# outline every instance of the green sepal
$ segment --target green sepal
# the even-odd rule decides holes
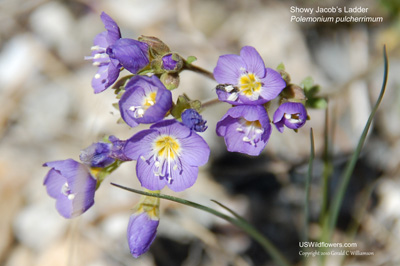
[[[283,63],[281,63],[277,66],[276,70],[278,71],[282,78],[285,82],[288,86],[291,80],[289,73],[288,74],[285,70],[285,67]]]
[[[153,73],[153,68],[152,70],[149,66],[149,68],[144,69],[137,73],[137,75],[146,75],[150,73]]]
[[[201,111],[201,102],[198,100],[190,100],[186,94],[184,94],[179,96],[178,97],[177,102],[173,107],[171,110],[171,114],[174,118],[179,119],[181,119],[181,115],[184,110],[187,109],[193,109],[200,113]]]
[[[179,119],[181,118],[181,115],[184,110],[190,108],[189,99],[186,95],[182,95],[178,96],[177,102],[173,107],[171,110],[171,114],[174,118]]]
[[[126,124],[126,122],[120,117],[117,121],[116,123],[119,124]]]
[[[138,37],[138,41],[144,42],[144,43],[148,44],[149,48],[150,55],[154,58],[161,55],[162,56],[165,54],[170,52],[170,50],[168,46],[162,41],[158,38],[153,36],[145,36],[141,35],[143,36]]]
[[[121,91],[125,89],[125,87],[126,83],[135,75],[128,75],[123,77],[122,77],[116,81],[116,82],[112,87],[115,91],[114,93],[118,95]]]
[[[124,161],[116,160],[113,163],[107,166],[102,168],[100,167],[90,167],[90,171],[92,175],[96,178],[97,181],[96,186],[96,190],[97,190],[106,177],[118,168],[123,162]]]
[[[115,103],[113,103],[112,106],[114,108],[117,110],[119,110],[119,103],[117,102]]]

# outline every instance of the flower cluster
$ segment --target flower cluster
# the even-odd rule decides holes
[[[219,84],[216,89],[219,100],[229,103],[233,105],[217,124],[217,135],[224,137],[228,151],[242,153],[255,156],[259,155],[266,145],[271,134],[271,128],[270,121],[267,110],[269,106],[269,102],[279,97],[287,85],[280,73],[270,68],[266,68],[263,60],[254,47],[246,46],[240,50],[240,55],[230,54],[220,56],[214,71],[214,77]],[[286,102],[281,104],[275,112],[273,122],[278,130],[282,133],[284,125],[292,129],[297,129],[304,125],[307,115],[304,105],[299,102]],[[282,98],[280,102],[289,101],[287,98]]]
[[[94,66],[99,67],[91,82],[95,94],[110,88],[114,90],[118,102],[116,106],[120,113],[121,118],[129,127],[134,128],[141,124],[149,124],[149,128],[139,131],[127,140],[121,140],[114,136],[110,136],[104,140],[93,144],[81,151],[80,162],[71,159],[48,162],[43,165],[50,168],[44,180],[48,194],[56,200],[56,209],[64,218],[73,218],[87,211],[94,203],[95,192],[105,178],[119,167],[122,162],[136,161],[136,175],[142,187],[157,194],[166,186],[177,193],[193,186],[197,179],[199,168],[207,163],[210,155],[210,149],[207,143],[198,133],[204,132],[207,128],[206,122],[200,114],[203,107],[200,101],[192,100],[185,94],[179,95],[175,104],[171,91],[179,87],[179,75],[184,70],[191,70],[214,78],[219,84],[216,90],[219,100],[233,105],[217,124],[217,135],[224,137],[228,151],[239,152],[255,156],[259,155],[266,145],[270,137],[272,129],[271,122],[267,111],[272,100],[279,99],[279,105],[274,114],[272,122],[279,132],[283,132],[285,126],[295,130],[303,126],[307,118],[307,113],[304,106],[305,98],[293,97],[302,93],[293,93],[293,86],[283,79],[284,73],[266,67],[261,57],[253,47],[247,46],[243,47],[239,55],[224,55],[220,57],[213,74],[191,64],[196,58],[192,56],[186,59],[169,49],[169,47],[156,37],[141,36],[136,40],[122,37],[117,23],[104,12],[100,16],[106,30],[95,37],[91,55],[85,58],[92,60]],[[142,197],[128,221],[127,237],[131,254],[136,258],[148,250],[155,237],[159,221],[159,198]],[[118,80],[122,70],[131,72]]]
[[[118,168],[121,163],[133,160],[137,162],[136,173],[143,188],[153,191],[158,191],[167,186],[174,191],[182,191],[194,185],[198,175],[198,168],[208,161],[210,150],[206,142],[198,133],[207,130],[206,122],[199,113],[200,106],[194,107],[190,100],[185,102],[185,106],[173,103],[171,89],[175,89],[179,84],[179,73],[187,62],[177,54],[172,52],[163,42],[154,37],[140,36],[138,40],[122,38],[118,24],[104,12],[100,16],[106,30],[95,37],[91,56],[84,57],[91,60],[98,69],[92,80],[92,86],[96,94],[113,86],[118,100],[118,107],[122,120],[132,129],[140,124],[152,124],[149,129],[140,131],[127,140],[120,140],[112,135],[105,141],[95,143],[80,152],[80,162],[70,159],[45,163],[44,166],[51,167],[44,181],[48,194],[55,199],[58,212],[65,218],[73,218],[87,211],[94,203],[95,192],[105,177]],[[129,221],[127,233],[130,250],[133,256],[137,257],[146,252],[154,239],[159,221],[158,204],[150,204],[151,199],[145,198],[139,204]],[[118,80],[121,70],[128,70],[131,74]],[[171,113],[175,114],[172,119],[164,119]]]

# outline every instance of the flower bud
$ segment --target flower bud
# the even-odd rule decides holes
[[[305,95],[304,91],[300,86],[293,84],[289,84],[289,85],[285,87],[281,94],[282,100],[282,102],[288,102],[286,101],[293,102],[302,102],[304,105],[307,99]]]
[[[150,197],[146,196],[142,196],[140,201],[136,207],[136,212],[131,215],[128,225],[127,232],[127,237],[130,250],[132,256],[136,258],[148,251],[150,247],[156,236],[157,229],[159,222],[159,198]]]
[[[279,107],[275,112],[273,117],[273,121],[278,131],[282,133],[285,125],[288,128],[296,130],[303,126],[306,122],[307,118],[307,112],[303,104],[298,102],[287,102],[280,105]]]
[[[99,142],[97,142],[82,150],[81,151],[80,156],[80,160],[85,164],[91,167],[104,167],[108,165],[109,165],[115,161],[115,159],[109,156],[111,151],[112,145],[111,143]]]
[[[183,61],[181,57],[178,54],[174,53],[170,53],[162,57],[162,69],[168,72],[173,73],[178,72],[182,69],[183,65]]]
[[[155,37],[151,36],[143,36],[143,35],[139,37],[138,40],[145,43],[149,45],[150,49],[150,52],[153,57],[154,58],[161,55],[161,56],[166,54],[170,52],[170,50],[168,46],[163,42],[159,39]]]
[[[207,120],[203,120],[202,116],[195,110],[193,109],[186,109],[182,114],[181,116],[183,124],[184,124],[189,128],[197,132],[203,132],[208,128],[206,125]]]
[[[165,73],[161,75],[160,79],[161,81],[168,90],[172,90],[176,89],[179,85],[180,81],[179,75],[178,74],[170,73]]]

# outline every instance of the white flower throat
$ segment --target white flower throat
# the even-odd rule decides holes
[[[291,114],[285,113],[284,115],[285,119],[289,121],[289,122],[293,124],[297,124],[302,122],[302,119],[300,119],[300,113]]]
[[[261,124],[258,120],[254,121],[249,121],[243,118],[239,118],[239,123],[240,125],[235,129],[239,132],[241,132],[245,135],[242,139],[242,141],[250,143],[252,146],[256,146],[256,142],[260,139],[260,136],[264,131]]]

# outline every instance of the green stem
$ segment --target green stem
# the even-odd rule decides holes
[[[219,103],[221,103],[221,102],[218,98],[216,99],[209,100],[201,104],[201,105],[203,108],[206,107]]]
[[[163,194],[150,193],[126,187],[114,183],[110,183],[113,185],[122,189],[133,192],[138,194],[160,198],[176,202],[192,207],[205,211],[223,219],[235,225],[240,228],[260,244],[262,245],[265,250],[269,253],[275,262],[279,265],[285,266],[289,266],[290,264],[277,249],[268,239],[263,236],[251,225],[243,219],[239,219],[228,216],[220,212],[213,209],[197,203],[179,198]]]
[[[189,70],[203,75],[213,80],[215,80],[213,73],[209,72],[209,71],[192,64],[190,64],[185,61],[184,60],[184,64],[183,69],[185,70]]]

